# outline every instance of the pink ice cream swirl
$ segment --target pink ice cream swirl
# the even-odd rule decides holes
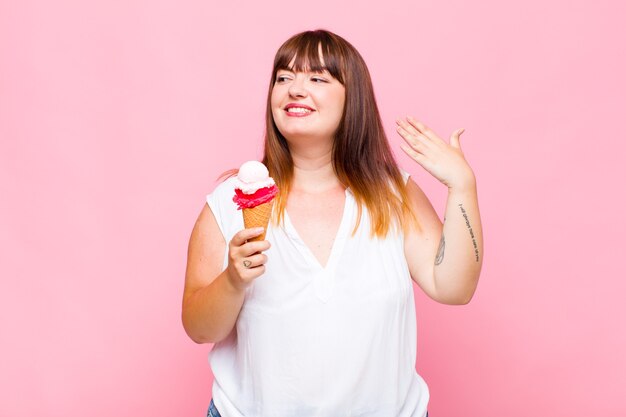
[[[235,189],[235,195],[232,200],[238,205],[238,209],[248,208],[252,208],[272,200],[278,192],[276,185],[271,185],[273,186],[261,188],[252,194],[247,194],[243,193],[240,189]]]
[[[246,161],[240,168],[235,181],[235,195],[232,200],[237,204],[238,209],[251,208],[270,201],[277,195],[278,189],[274,181],[269,175],[269,171],[261,162],[255,161]]]

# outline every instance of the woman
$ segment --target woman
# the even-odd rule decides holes
[[[475,291],[482,262],[482,237],[474,175],[459,147],[460,130],[455,132],[447,144],[425,125],[411,118],[397,120],[397,131],[406,143],[401,149],[450,189],[443,225],[422,190],[396,164],[382,127],[367,67],[356,49],[341,37],[324,30],[303,32],[287,40],[276,53],[267,102],[264,162],[280,190],[265,240],[246,242],[263,231],[243,228],[242,217],[232,200],[234,186],[232,177],[219,184],[208,197],[190,237],[182,316],[185,331],[196,343],[216,343],[209,357],[215,379],[208,416],[270,416],[427,416],[428,386],[415,370],[417,335],[411,277],[430,298],[445,304],[467,304]]]

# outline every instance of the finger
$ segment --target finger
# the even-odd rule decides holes
[[[402,127],[406,131],[426,145],[428,145],[433,142],[431,139],[417,129],[416,127],[405,120],[397,119],[396,121],[398,125]]]
[[[239,263],[242,264],[236,268],[242,281],[246,282],[249,285],[253,280],[262,275],[265,271],[265,265],[249,266],[245,266],[243,263],[244,261]]]
[[[461,128],[452,133],[450,137],[450,145],[456,148],[461,149],[460,142],[460,135],[464,132],[465,128]]]
[[[264,254],[259,253],[244,258],[242,259],[242,263],[245,267],[250,269],[264,265],[267,261],[267,256]]]
[[[399,118],[396,121],[397,125],[400,126],[410,133],[414,135],[419,135],[420,133],[417,129],[406,120]]]
[[[414,149],[421,152],[425,147],[427,143],[425,138],[417,131],[417,134],[413,134],[405,129],[402,125],[398,125],[396,129],[402,138]]]
[[[411,116],[407,116],[407,121],[415,128],[421,133],[429,139],[436,141],[440,141],[442,140],[434,131],[424,124]]]
[[[236,233],[231,240],[232,245],[237,246],[242,246],[247,240],[260,235],[264,230],[262,226],[257,228],[252,228],[244,229]]]
[[[254,254],[260,253],[270,248],[270,242],[266,240],[262,241],[254,241],[248,242],[240,247],[240,254],[244,257],[248,257]]]
[[[423,165],[426,160],[425,156],[421,153],[416,151],[410,147],[406,145],[402,144],[400,144],[401,149],[410,157],[421,165]]]

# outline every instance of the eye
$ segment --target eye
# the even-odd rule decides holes
[[[277,82],[282,82],[288,79],[288,76],[282,75],[280,75],[276,77],[276,82],[279,83]]]
[[[324,79],[319,77],[312,77],[311,80],[316,83],[323,83],[328,82]]]

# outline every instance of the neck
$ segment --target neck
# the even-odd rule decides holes
[[[301,191],[314,193],[328,190],[337,187],[342,187],[333,169],[332,160],[332,145],[324,147],[301,147],[294,149],[290,146],[291,155],[294,163],[294,175],[292,187],[292,191]]]

